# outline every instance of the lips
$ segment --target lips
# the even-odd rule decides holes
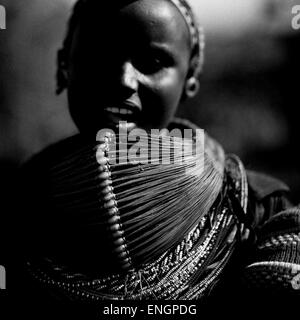
[[[114,106],[108,106],[104,108],[104,110],[108,118],[114,122],[124,121],[133,122],[137,122],[139,118],[141,113],[141,109],[140,105],[134,102],[130,101],[126,101],[121,103],[119,103]]]

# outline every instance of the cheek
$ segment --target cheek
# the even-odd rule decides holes
[[[165,128],[169,123],[175,114],[179,103],[181,98],[183,88],[184,78],[179,76],[175,73],[169,73],[170,76],[166,77],[156,77],[149,80],[141,86],[139,94],[142,101],[143,109],[143,126],[151,128]]]
[[[182,95],[184,84],[184,76],[176,72],[168,72],[165,76],[160,78],[153,82],[152,88],[153,94],[156,98],[156,103],[160,106],[161,110],[160,111],[168,114],[173,113],[176,111]]]
[[[165,114],[172,115],[176,112],[176,111],[180,102],[183,90],[184,82],[184,77],[176,73],[171,73],[169,77],[164,78],[159,84],[156,89],[161,100],[161,105],[164,109],[162,110]]]

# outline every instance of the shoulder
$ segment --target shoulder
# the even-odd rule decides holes
[[[45,148],[34,154],[28,159],[25,161],[21,167],[21,169],[29,167],[34,166],[45,161],[50,162],[59,157],[65,156],[77,149],[82,148],[86,142],[84,137],[77,133],[76,135],[65,138],[47,146]]]
[[[274,292],[280,295],[285,294],[300,294],[300,207],[293,207],[288,200],[289,187],[283,182],[273,177],[252,171],[247,172],[249,191],[249,209],[253,217],[253,225],[256,235],[255,247],[251,258],[243,273],[246,286],[252,291],[269,294]]]
[[[255,253],[244,271],[244,278],[247,288],[251,290],[259,290],[260,293],[266,292],[280,294],[293,294],[300,295],[300,207],[293,207],[276,214],[263,224],[259,233],[256,245]]]
[[[288,194],[290,190],[288,186],[282,181],[276,178],[263,173],[255,172],[257,171],[247,170],[248,185],[250,190],[257,200],[260,201],[269,196],[273,195],[277,193],[286,194]]]
[[[247,171],[248,191],[248,214],[252,223],[252,228],[260,228],[262,224],[269,220],[273,216],[279,212],[283,211],[292,206],[289,200],[289,194],[290,190],[288,186],[282,181],[278,179],[268,175],[254,171]]]

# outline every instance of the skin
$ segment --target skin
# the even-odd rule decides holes
[[[71,116],[81,132],[90,132],[94,133],[103,128],[114,128],[118,126],[119,121],[127,121],[130,129],[137,126],[146,129],[160,129],[165,128],[173,117],[184,93],[186,81],[188,77],[191,53],[189,31],[183,18],[176,7],[167,1],[161,0],[142,0],[135,1],[112,12],[108,12],[102,19],[89,17],[81,22],[75,32],[69,61],[68,78],[68,97]],[[119,107],[133,111],[133,115],[118,115],[106,109]]]

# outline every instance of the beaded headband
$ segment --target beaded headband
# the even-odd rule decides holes
[[[194,71],[194,77],[198,77],[201,72],[203,67],[204,57],[204,44],[205,46],[204,32],[202,27],[198,26],[198,23],[194,13],[191,7],[186,0],[168,0],[177,8],[183,17],[188,27],[190,35],[191,41],[192,50],[196,50],[195,54],[195,58],[192,62]]]

